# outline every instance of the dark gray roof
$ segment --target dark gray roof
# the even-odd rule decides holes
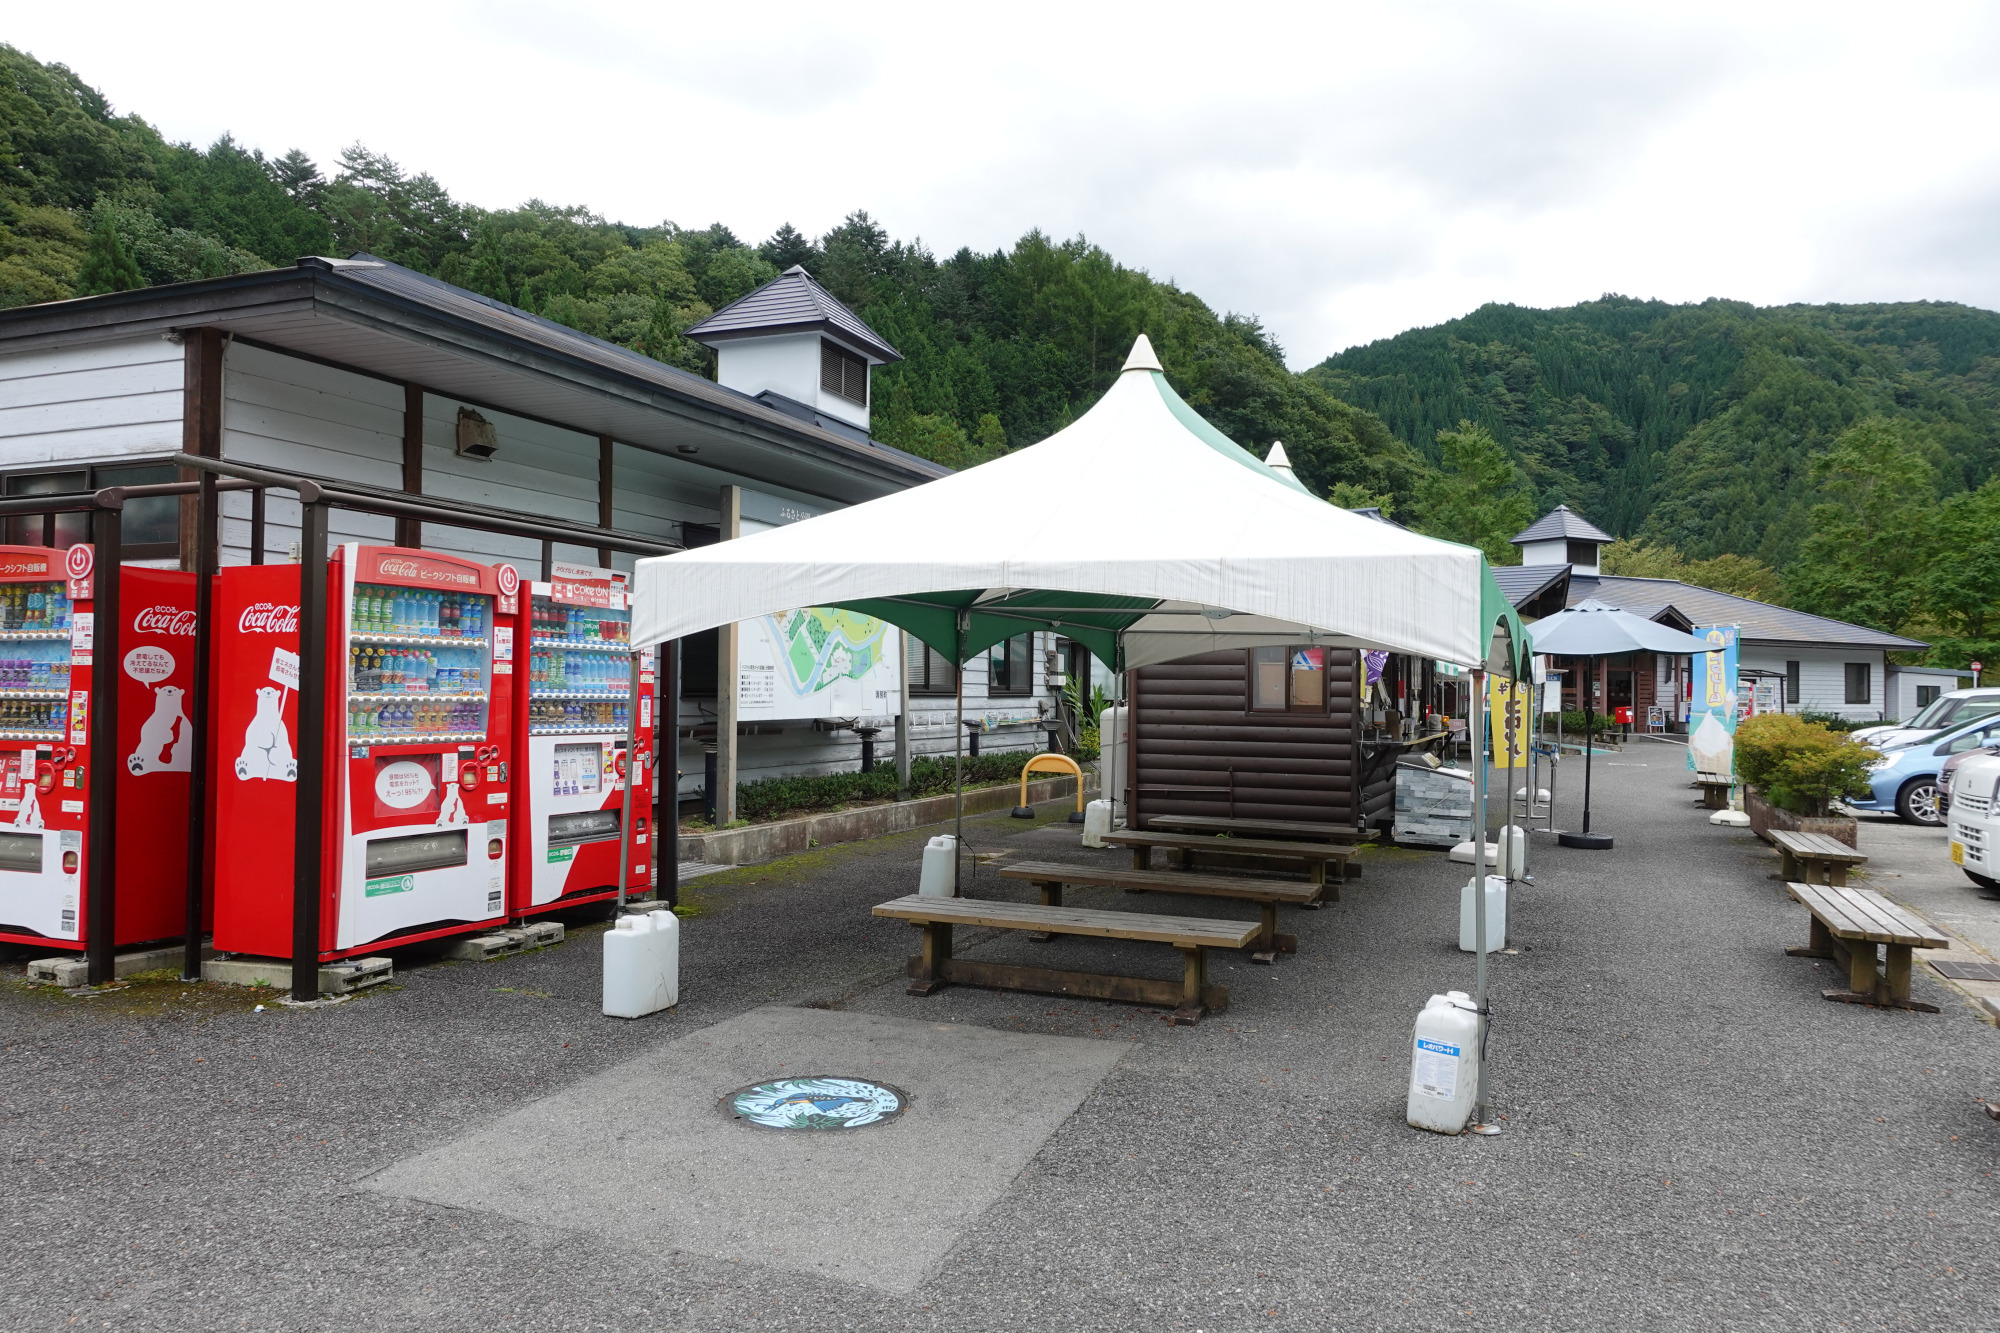
[[[1638,614],[1670,604],[1696,626],[1738,625],[1744,641],[1812,646],[1877,648],[1894,651],[1928,648],[1925,642],[1676,581],[1662,579],[1572,574],[1569,607],[1589,597]]]
[[[1512,605],[1517,608],[1531,601],[1569,574],[1571,567],[1566,564],[1528,566],[1492,566],[1491,571],[1496,583]]]
[[[829,331],[881,362],[902,361],[902,356],[834,296],[812,278],[802,266],[794,265],[781,275],[685,330],[687,337],[709,346],[734,339],[782,332]]]
[[[303,257],[296,266],[0,310],[0,354],[211,326],[252,343],[491,407],[678,457],[699,449],[699,466],[781,484],[843,503],[853,503],[948,474],[950,470],[842,429],[837,429],[608,342],[370,255],[346,258]]]
[[[1509,540],[1514,544],[1571,538],[1611,544],[1615,539],[1564,505],[1560,505]]]

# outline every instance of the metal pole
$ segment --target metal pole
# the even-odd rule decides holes
[[[954,774],[955,778],[954,850],[954,896],[958,894],[963,881],[962,867],[963,847],[962,831],[963,815],[963,764],[965,733],[963,713],[965,645],[969,626],[969,611],[961,608],[957,619],[955,661],[956,702]]]
[[[266,490],[260,486],[251,493],[250,546],[250,564],[261,565],[265,563]],[[202,472],[205,483],[212,480],[216,474],[209,472]]]
[[[191,730],[183,960],[182,979],[189,982],[200,980],[202,926],[204,917],[208,799],[208,719],[213,587],[217,575],[218,499],[215,474],[204,472],[199,475],[195,509],[196,545],[195,575],[196,629],[187,724]]]
[[[1594,748],[1594,697],[1596,689],[1596,658],[1586,657],[1584,696],[1586,719],[1584,742],[1584,756],[1586,760],[1582,822],[1581,833],[1590,833],[1590,803],[1592,760]]]
[[[122,550],[122,495],[113,490],[100,493],[100,506],[94,519],[95,595],[93,609],[91,686],[88,697],[89,781],[90,797],[86,938],[87,984],[94,987],[110,984],[115,977],[118,732]],[[23,774],[28,782],[37,781],[37,773]]]
[[[540,581],[547,582],[552,579],[553,549],[553,544],[552,540],[544,538],[541,544],[541,572]]]
[[[310,495],[301,492],[300,617],[300,687],[298,693],[298,730],[295,746],[297,766],[292,919],[292,999],[305,1004],[319,999],[318,976],[324,824],[326,646],[328,638],[328,511],[316,490]]]
[[[912,737],[910,711],[911,702],[909,661],[912,645],[916,641],[906,636],[908,631],[902,631],[903,647],[899,677],[899,702],[894,731],[894,752],[897,777],[896,799],[901,801],[910,799]]]
[[[644,767],[640,762],[638,750],[638,710],[641,650],[634,649],[629,656],[626,739],[619,849],[619,872],[614,919],[624,911],[627,901],[631,856],[634,802],[634,791]]]
[[[670,665],[665,673],[667,689],[656,720],[655,751],[661,750],[657,739],[662,729],[667,734],[665,788],[659,809],[664,811],[664,818],[655,818],[656,857],[660,860],[659,894],[670,907],[677,907],[679,898],[679,762],[680,756],[678,721],[681,687],[682,640],[674,640],[665,645]]]
[[[1487,816],[1487,764],[1484,748],[1487,672],[1481,667],[1472,671],[1473,706],[1469,710],[1469,738],[1474,766],[1474,869],[1473,890],[1476,967],[1475,1003],[1479,1019],[1479,1055],[1473,1114],[1473,1132],[1494,1132],[1487,1126],[1485,1053],[1488,1018],[1487,918],[1484,852]]]

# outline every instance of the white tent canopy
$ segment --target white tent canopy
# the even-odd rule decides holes
[[[1476,550],[1423,536],[1331,506],[1222,436],[1174,393],[1142,335],[1114,386],[1080,420],[1040,443],[912,489],[752,536],[638,562],[634,588],[633,641],[644,646],[798,607],[842,605],[887,618],[960,662],[1009,634],[1050,627],[1085,642],[1116,668],[1130,668],[1227,647],[1308,643],[1386,649],[1472,666],[1489,661],[1502,671],[1525,650],[1520,625]],[[1122,634],[1122,655],[1109,647]]]

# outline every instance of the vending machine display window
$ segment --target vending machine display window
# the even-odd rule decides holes
[[[531,598],[529,669],[529,735],[622,733],[626,729],[629,691],[630,609],[567,604],[544,592]]]
[[[63,581],[0,584],[0,739],[62,741],[68,731],[73,622],[72,606]]]
[[[348,738],[353,745],[484,739],[488,728],[491,670],[489,635],[494,616],[491,596],[459,591],[445,592],[357,583],[348,639]]]

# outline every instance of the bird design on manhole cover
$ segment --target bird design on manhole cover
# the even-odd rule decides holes
[[[841,1076],[807,1076],[772,1080],[747,1086],[723,1099],[723,1108],[735,1119],[754,1126],[785,1130],[832,1130],[857,1128],[885,1123],[900,1114],[908,1104],[907,1094],[887,1084]]]

